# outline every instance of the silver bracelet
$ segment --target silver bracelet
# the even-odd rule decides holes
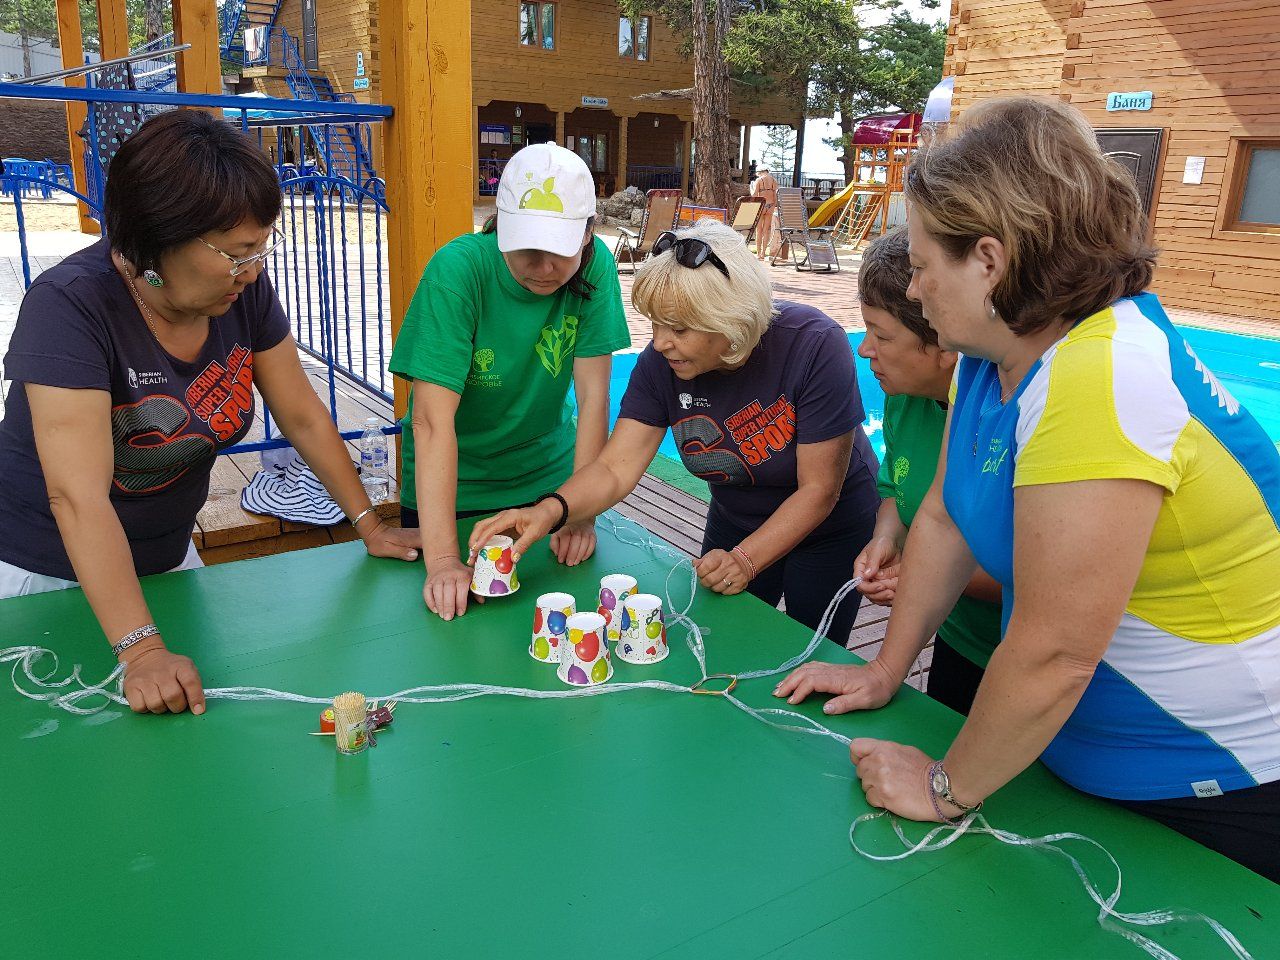
[[[374,512],[375,508],[371,505],[360,513],[354,518],[349,521],[354,529],[360,520],[370,513]]]
[[[150,637],[158,635],[160,631],[154,623],[150,623],[133,631],[128,634],[112,647],[113,654],[118,657],[124,651],[141,641]]]

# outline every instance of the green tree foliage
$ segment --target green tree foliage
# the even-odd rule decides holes
[[[0,30],[18,35],[24,51],[24,73],[31,76],[30,47],[35,41],[49,41],[58,46],[58,32],[55,0],[0,0]],[[128,20],[131,47],[137,48],[152,37],[167,33],[172,30],[171,8],[167,0],[126,0],[126,13]],[[95,52],[100,47],[96,0],[79,0],[84,49]]]

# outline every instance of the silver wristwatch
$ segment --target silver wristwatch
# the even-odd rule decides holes
[[[967,813],[976,812],[982,807],[982,800],[975,805],[968,805],[957,799],[952,792],[949,777],[943,767],[942,761],[937,761],[932,766],[929,776],[930,788],[936,797]]]

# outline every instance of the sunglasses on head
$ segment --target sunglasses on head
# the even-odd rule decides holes
[[[673,231],[663,231],[654,242],[651,253],[656,256],[673,249],[676,261],[686,268],[695,269],[708,262],[714,266],[729,280],[730,275],[725,264],[705,241],[692,237],[678,237]]]

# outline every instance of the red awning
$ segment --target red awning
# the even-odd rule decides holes
[[[887,144],[895,130],[903,129],[920,130],[921,115],[916,113],[909,114],[892,114],[866,117],[855,124],[852,138],[854,144],[865,145]]]

